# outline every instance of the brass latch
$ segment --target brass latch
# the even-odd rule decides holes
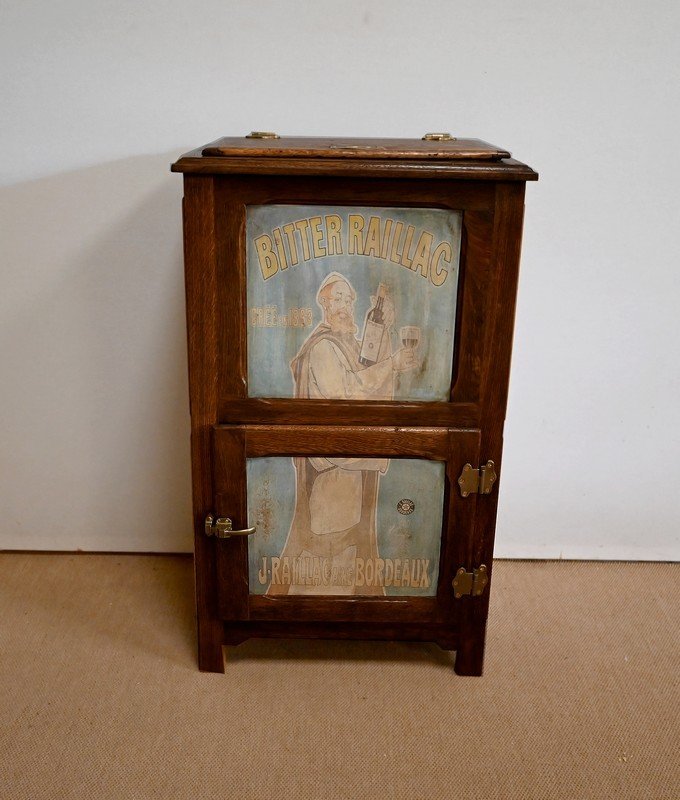
[[[490,460],[485,464],[481,466],[478,470],[473,468],[470,463],[465,464],[458,481],[462,497],[467,497],[470,493],[490,494],[493,486],[497,478],[494,462]]]
[[[488,576],[486,566],[482,564],[479,568],[468,573],[464,567],[459,568],[452,582],[455,598],[459,599],[464,595],[478,596],[482,595],[488,583]]]
[[[229,538],[233,536],[247,536],[255,533],[256,529],[255,527],[237,530],[233,530],[232,525],[232,520],[227,517],[215,519],[212,514],[208,514],[205,519],[205,532],[207,536],[212,536],[222,539]]]

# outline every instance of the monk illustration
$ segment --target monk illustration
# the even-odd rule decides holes
[[[379,478],[388,470],[389,458],[297,457],[292,459],[296,472],[296,505],[289,533],[279,561],[289,570],[287,580],[273,573],[267,594],[383,595],[384,587],[354,585],[353,571],[357,559],[375,559],[379,558],[376,525]],[[323,321],[313,330],[291,362],[295,398],[392,400],[395,373],[413,369],[417,364],[411,347],[392,352],[390,332],[395,319],[393,302],[381,284],[379,298],[372,298],[372,307],[380,306],[379,325],[374,323],[373,338],[367,345],[368,315],[362,344],[358,339],[354,313],[356,294],[348,279],[338,272],[331,272],[320,285],[316,300],[323,313]],[[374,347],[370,358],[363,355],[370,347]]]

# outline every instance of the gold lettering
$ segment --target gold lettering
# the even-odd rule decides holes
[[[363,252],[364,256],[373,255],[379,258],[380,250],[380,218],[376,216],[372,216],[370,219]]]
[[[401,261],[401,255],[398,250],[403,229],[403,224],[401,221],[397,221],[395,225],[395,230],[390,251],[390,260],[395,263],[399,264]]]
[[[389,218],[385,220],[385,228],[383,234],[382,245],[380,255],[381,258],[386,260],[387,258],[390,235],[393,223],[392,219]]]
[[[258,572],[258,579],[259,583],[263,585],[267,583],[267,557],[262,557],[262,568]]]
[[[365,563],[365,586],[373,586],[374,568],[373,559],[367,559]]]
[[[263,234],[255,239],[255,244],[263,279],[266,280],[276,274],[279,268],[279,263],[277,257],[272,248],[272,240],[267,234]]]
[[[291,577],[289,559],[288,557],[283,557],[282,562],[281,583],[288,585],[290,584]]]
[[[326,255],[326,250],[321,244],[323,237],[323,231],[321,230],[322,220],[320,216],[310,217],[311,232],[314,257],[319,258]]]
[[[436,286],[442,285],[448,274],[448,270],[439,267],[439,262],[442,258],[447,264],[451,264],[452,256],[452,250],[449,242],[442,242],[434,251],[429,272],[431,282]]]
[[[428,269],[431,253],[431,248],[433,241],[433,237],[431,233],[423,231],[416,246],[411,269],[415,271],[420,269],[422,277],[428,278]]]
[[[303,260],[306,261],[310,260],[311,256],[308,237],[309,227],[309,219],[302,219],[295,222],[294,225],[299,232],[302,246]]]
[[[287,269],[289,265],[286,256],[280,229],[276,228],[272,231],[273,235],[280,267],[283,270]]]
[[[279,575],[280,558],[276,557],[272,557],[271,562],[272,560],[272,583],[276,584],[280,584]]]
[[[291,265],[296,266],[299,262],[298,253],[294,233],[295,228],[292,222],[284,225],[282,229],[287,238],[291,259]]]
[[[349,214],[349,229],[348,250],[348,254],[363,254],[363,235],[362,233],[365,223],[363,216],[356,214]]]
[[[406,230],[406,233],[403,250],[401,257],[401,263],[403,266],[411,268],[411,261],[408,256],[408,252],[410,248],[415,231],[415,226],[409,225]]]
[[[341,232],[342,222],[340,216],[334,214],[325,216],[327,239],[327,255],[343,255],[341,239]]]

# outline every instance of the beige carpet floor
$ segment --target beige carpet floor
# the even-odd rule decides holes
[[[493,582],[485,677],[461,679],[452,671],[452,655],[422,644],[256,641],[227,650],[226,675],[199,673],[195,663],[192,560],[181,556],[0,554],[0,799],[85,798],[220,798],[428,799],[623,798],[662,800],[680,798],[680,565],[497,561]]]

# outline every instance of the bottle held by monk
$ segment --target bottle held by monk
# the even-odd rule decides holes
[[[383,305],[387,290],[385,284],[380,283],[378,287],[375,303],[367,315],[362,339],[359,361],[363,366],[371,366],[377,362],[379,355],[382,341],[385,331]]]

